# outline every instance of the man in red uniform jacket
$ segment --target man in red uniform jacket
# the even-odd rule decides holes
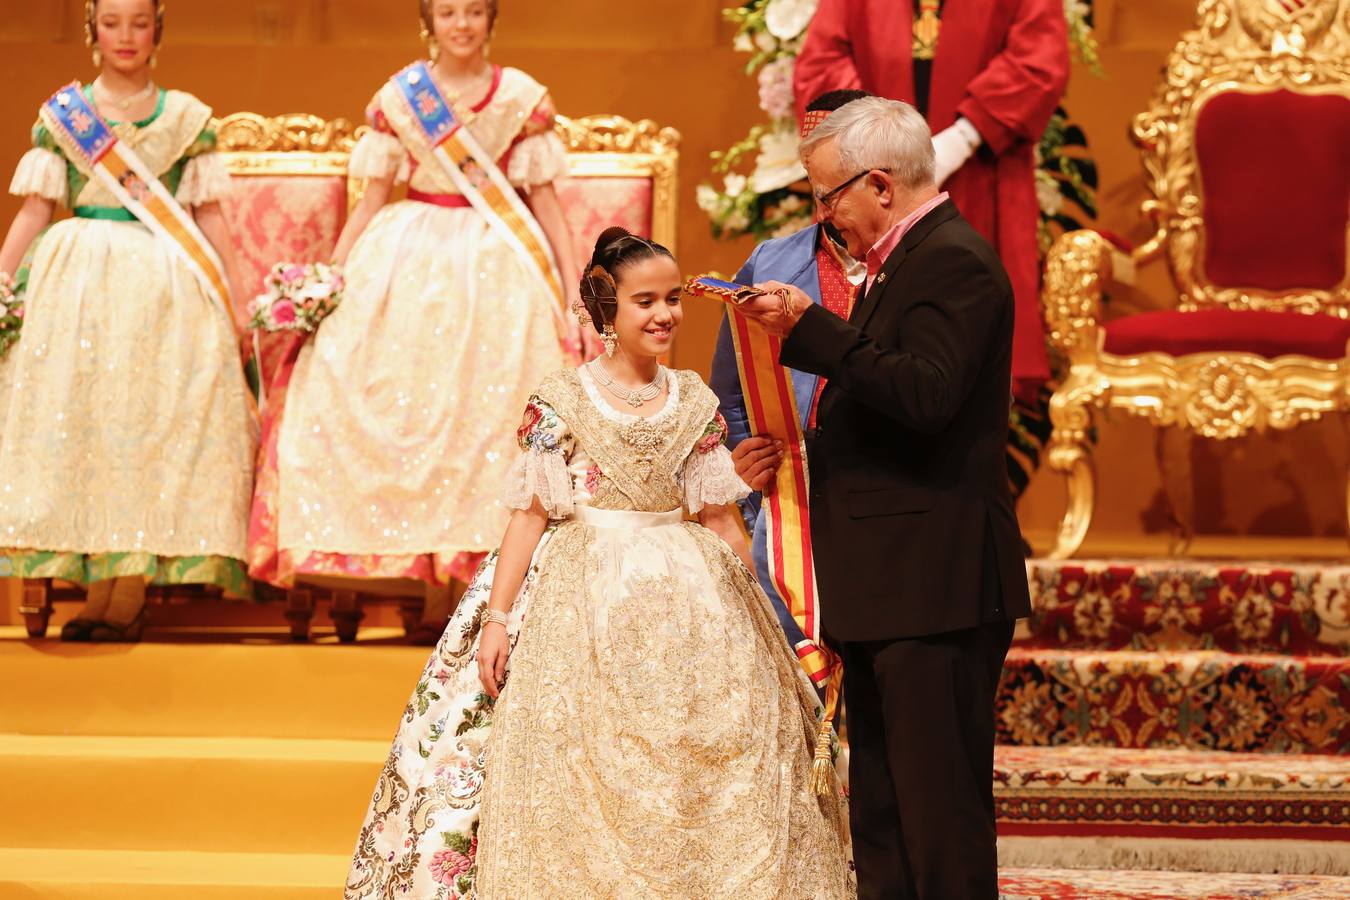
[[[1039,301],[1039,266],[1034,149],[1062,96],[1069,74],[1069,53],[1063,0],[822,0],[796,64],[794,78],[799,120],[806,100],[832,89],[860,89],[913,104],[926,118],[934,135],[938,183],[948,192],[965,219],[995,247],[1014,287],[1016,310],[1012,382],[1017,395],[1029,401],[1048,374]]]

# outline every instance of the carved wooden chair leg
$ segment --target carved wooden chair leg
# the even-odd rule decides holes
[[[330,614],[334,623],[339,640],[344,643],[355,642],[363,614],[357,592],[348,590],[334,591],[332,607]]]
[[[53,609],[51,597],[51,579],[40,579],[38,580],[24,580],[23,585],[23,592],[20,610],[28,635],[33,638],[40,638],[46,635]]]
[[[1049,556],[1052,560],[1071,558],[1081,546],[1090,525],[1095,505],[1095,471],[1091,457],[1091,446],[1088,435],[1091,424],[1091,414],[1087,403],[1076,390],[1065,384],[1051,399],[1050,415],[1053,428],[1046,458],[1050,468],[1066,477],[1067,504],[1054,547]]]
[[[312,591],[306,588],[292,588],[286,591],[286,603],[284,615],[290,626],[292,640],[301,642],[307,641],[310,636],[312,621],[315,611],[315,599]]]
[[[1155,430],[1155,453],[1164,492],[1168,502],[1171,531],[1168,552],[1170,556],[1183,556],[1188,553],[1195,534],[1195,511],[1193,470],[1191,452],[1194,434],[1184,426],[1164,426]]]
[[[425,603],[424,597],[408,596],[399,599],[399,612],[404,632],[407,633],[413,631],[422,622],[422,614]]]

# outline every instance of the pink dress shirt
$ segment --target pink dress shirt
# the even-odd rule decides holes
[[[942,192],[923,204],[897,223],[880,238],[866,254],[866,290],[871,291],[874,280],[879,273],[885,261],[895,249],[908,231],[926,215],[949,198],[948,192]]]

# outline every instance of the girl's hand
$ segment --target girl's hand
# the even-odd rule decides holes
[[[486,622],[482,627],[478,656],[479,678],[486,692],[495,702],[505,681],[505,670],[510,651],[506,626],[496,622]]]

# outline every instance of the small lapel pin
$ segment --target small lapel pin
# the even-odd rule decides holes
[[[62,92],[58,97],[58,105],[64,108],[69,107],[71,101],[68,93]]]
[[[878,283],[884,282],[886,279],[886,273],[883,272],[879,274],[877,279]]]

